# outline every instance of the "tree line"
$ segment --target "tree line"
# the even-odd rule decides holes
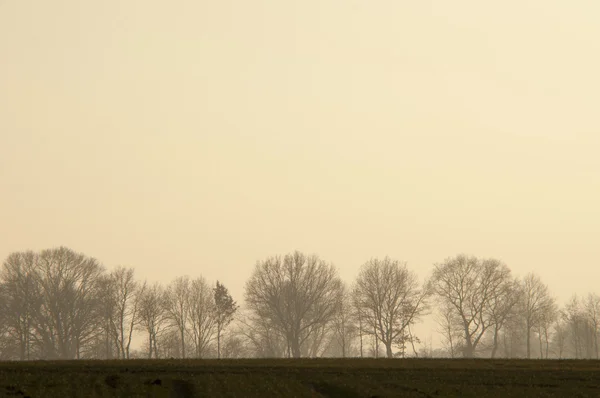
[[[373,258],[364,263],[352,285],[342,281],[334,265],[317,256],[295,252],[258,261],[245,285],[243,306],[239,306],[221,282],[211,284],[204,278],[179,277],[167,284],[150,284],[136,278],[134,269],[120,266],[109,271],[93,258],[64,247],[35,251],[12,252],[4,261],[0,273],[0,359],[19,360],[50,359],[209,358],[272,357],[420,357],[599,358],[598,335],[600,331],[600,297],[594,292],[582,297],[575,295],[562,308],[538,275],[532,274],[517,279],[506,264],[498,260],[459,255],[435,264],[428,280],[420,281],[404,262],[389,258]],[[441,337],[442,347],[433,349],[427,338],[415,335],[415,325],[432,316],[435,321],[435,332]],[[135,335],[142,341],[139,348],[131,348]]]

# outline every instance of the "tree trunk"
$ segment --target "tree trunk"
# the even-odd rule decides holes
[[[495,328],[494,332],[493,341],[493,346],[491,354],[491,358],[495,358],[498,347],[498,333],[499,333],[498,329]]]
[[[217,325],[217,354],[218,354],[217,358],[219,359],[221,358],[220,351],[220,342],[221,332],[220,327],[221,326]]]
[[[124,337],[123,318],[121,318],[120,329],[120,338],[119,343],[121,359],[125,359],[126,357],[124,342]]]
[[[390,340],[389,342],[385,344],[386,350],[387,359],[388,358],[393,358],[392,343]]]
[[[26,344],[25,339],[23,333],[21,333],[19,337],[20,337],[20,360],[23,361],[25,360],[26,352]]]
[[[184,335],[185,331],[184,328],[181,328],[180,334],[181,340],[181,355],[185,360],[185,348]]]
[[[157,342],[157,333],[155,332],[153,332],[153,336],[154,352],[155,358],[159,359],[159,354]]]
[[[463,324],[465,336],[465,345],[463,349],[463,357],[466,358],[471,358],[473,357],[474,347],[473,349],[473,344],[470,337],[468,324],[465,322]]]
[[[345,358],[346,356],[346,337],[345,324],[343,320],[342,319],[341,328],[341,339],[342,357]]]
[[[596,359],[598,359],[598,326],[596,323],[598,322],[594,322],[594,347],[596,351]]]
[[[465,346],[463,349],[463,357],[466,358],[472,358],[474,353],[474,349],[472,343],[469,338],[466,338],[465,341]]]
[[[376,328],[374,328],[375,343],[374,350],[375,354],[375,358],[378,358],[379,351],[378,350],[379,345],[379,341]]]
[[[105,339],[106,358],[107,359],[111,359],[110,356],[110,336],[109,331],[107,328]]]
[[[294,338],[291,343],[292,354],[294,358],[300,358],[301,356],[301,352],[299,343],[297,338]]]
[[[360,316],[359,319],[359,329],[360,347],[360,357],[363,358],[363,339],[362,326],[362,322]]]
[[[546,359],[548,359],[549,349],[549,339],[548,328],[546,328],[544,329],[545,341],[545,355]]]
[[[529,359],[531,358],[530,343],[531,326],[529,320],[527,320],[526,325],[526,342],[527,358]]]
[[[452,331],[450,325],[448,327],[448,339],[450,346],[450,354],[451,358],[454,358],[455,356],[455,350],[453,340]]]
[[[31,321],[29,315],[27,318],[26,337],[26,354],[27,360],[30,360],[30,355],[31,337],[31,331],[30,333],[31,325]]]

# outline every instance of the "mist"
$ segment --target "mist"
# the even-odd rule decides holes
[[[470,1],[409,3],[387,0],[372,3],[353,1],[252,2],[214,1],[165,3],[153,0],[82,2],[63,0],[48,2],[0,1],[0,255],[4,272],[14,253],[41,253],[62,247],[97,263],[99,277],[119,268],[134,269],[137,283],[160,290],[186,275],[197,284],[195,294],[210,292],[220,280],[240,307],[238,315],[250,309],[245,297],[257,263],[299,251],[335,266],[337,276],[350,292],[369,259],[391,259],[405,265],[422,290],[440,265],[463,254],[478,264],[492,258],[510,269],[510,281],[538,277],[559,311],[578,325],[585,301],[596,293],[599,276],[600,168],[597,105],[600,101],[599,3],[584,0],[573,6],[561,1],[507,1],[499,5]],[[447,303],[431,292],[428,311],[410,330],[422,340],[414,349],[447,349],[436,319]],[[202,316],[188,326],[190,355],[204,355]],[[563,356],[597,356],[593,334],[583,327],[591,346],[565,344]],[[128,332],[110,343],[111,355],[124,355]],[[134,347],[141,350],[149,335],[135,326]],[[54,347],[51,355],[73,357],[77,349]],[[515,340],[514,356],[527,356],[526,341]],[[279,341],[282,355],[292,354],[292,338]],[[533,356],[546,352],[536,341],[528,343]],[[552,329],[553,342],[564,341],[560,330]],[[300,343],[295,352],[304,357],[311,351]],[[495,320],[480,338],[492,338]],[[326,327],[340,323],[332,314]],[[34,334],[43,352],[42,334]],[[243,355],[275,355],[257,351]]]

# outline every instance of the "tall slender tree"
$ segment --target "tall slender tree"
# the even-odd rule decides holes
[[[343,283],[342,288],[342,292],[332,324],[331,343],[333,351],[344,358],[348,356],[353,350],[353,343],[358,335],[358,326],[355,317],[351,291]]]
[[[140,298],[138,317],[138,327],[148,333],[148,358],[159,358],[158,342],[167,320],[167,316],[165,308],[165,290],[160,284],[156,283],[143,291]]]
[[[228,290],[224,285],[217,281],[214,289],[213,290],[215,308],[214,306],[216,324],[217,342],[217,357],[221,359],[221,337],[224,330],[231,322],[238,308],[237,304],[233,299]]]
[[[214,338],[215,328],[215,305],[213,299],[212,289],[203,277],[195,278],[191,283],[188,297],[189,319],[189,327],[195,349],[195,356],[199,358],[204,356],[209,345]]]
[[[139,320],[137,316],[140,298],[146,286],[135,280],[135,272],[133,268],[118,267],[110,273],[110,280],[112,285],[113,301],[115,305],[115,311],[111,321],[120,359],[130,359],[130,349],[133,336],[133,332]]]
[[[188,276],[177,277],[167,288],[165,295],[165,306],[166,314],[172,325],[177,329],[179,336],[181,353],[180,354],[182,358],[186,358],[185,339],[190,313],[189,299],[190,291],[190,280]]]
[[[527,358],[531,358],[531,336],[533,328],[541,327],[545,317],[546,317],[552,312],[555,305],[555,300],[550,294],[548,287],[542,281],[540,277],[530,272],[524,279],[522,284],[523,298],[521,310],[525,321],[526,342]]]
[[[595,359],[599,359],[600,355],[598,337],[599,332],[600,334],[600,296],[595,293],[589,293],[585,299],[583,303],[583,307],[586,318],[593,334],[593,342],[595,355]]]

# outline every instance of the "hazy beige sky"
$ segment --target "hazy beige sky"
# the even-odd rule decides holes
[[[257,259],[298,249],[319,255],[337,265],[346,281],[352,281],[361,263],[373,256],[390,256],[405,260],[424,278],[434,263],[462,252],[504,260],[518,276],[537,271],[562,301],[574,293],[598,292],[600,273],[600,23],[600,4],[597,0],[425,1],[377,0],[227,1],[81,0],[0,0],[0,258],[14,251],[64,245],[100,259],[108,268],[120,264],[136,267],[138,276],[166,282],[182,274],[222,280],[242,302],[242,288]]]

